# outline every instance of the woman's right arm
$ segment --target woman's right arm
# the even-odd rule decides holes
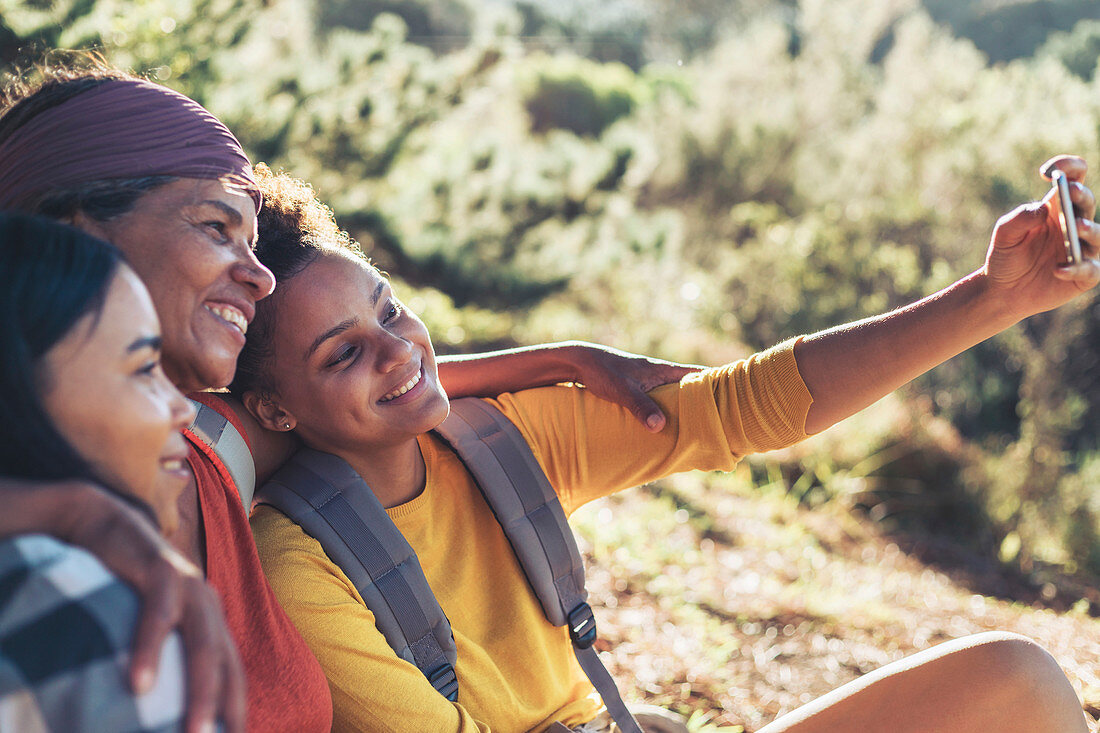
[[[1097,200],[1083,182],[1087,166],[1081,158],[1061,155],[1044,163],[1041,174],[1049,180],[1052,169],[1059,168],[1075,181],[1071,195],[1078,215],[1077,226],[1086,258],[1077,265],[1065,265],[1064,243],[1052,191],[1040,202],[1024,205],[1001,217],[994,229],[983,267],[943,290],[896,311],[808,336],[795,348],[799,371],[815,401],[805,423],[807,432],[816,433],[855,413],[937,365],[1030,316],[1056,308],[1100,283],[1100,229],[1094,221]]]
[[[678,381],[688,374],[699,371],[702,367],[675,363],[634,354],[595,344],[573,341],[531,346],[485,353],[438,358],[439,378],[450,398],[470,396],[493,397],[505,393],[564,382],[581,383],[597,396],[625,408],[651,432],[657,432],[665,426],[665,416],[646,393],[654,387]]]
[[[226,731],[243,731],[245,718],[244,675],[234,644],[224,625],[219,601],[196,567],[176,551],[138,511],[90,483],[73,481],[43,483],[0,478],[0,501],[6,509],[0,513],[0,539],[28,533],[46,534],[87,550],[135,590],[141,600],[141,617],[134,635],[130,682],[138,693],[153,688],[163,643],[173,629],[178,630],[184,645],[187,663],[188,729],[196,732],[216,720],[223,720]]]

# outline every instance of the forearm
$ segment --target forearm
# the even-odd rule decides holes
[[[453,398],[471,396],[488,397],[529,388],[576,380],[579,374],[577,367],[584,347],[577,342],[564,342],[552,344],[518,348],[478,354],[441,357],[438,362],[439,378],[447,394]]]
[[[813,398],[806,422],[806,433],[816,433],[857,412],[937,365],[1012,325],[1020,319],[1008,302],[993,289],[982,271],[978,271],[937,293],[896,311],[808,336],[801,340],[794,350],[798,368]]]
[[[76,481],[41,482],[0,477],[0,497],[6,510],[0,513],[0,538],[6,538],[21,534],[34,533],[46,534],[64,541],[72,542],[82,517],[98,514],[99,501],[104,498],[101,491],[88,484]]]
[[[146,516],[106,490],[81,481],[35,482],[0,477],[0,498],[6,510],[0,513],[0,538],[29,533],[46,534],[66,543],[82,548],[94,555],[116,575],[143,594],[156,582],[152,578],[170,568],[169,572],[202,579],[199,572],[170,546]]]

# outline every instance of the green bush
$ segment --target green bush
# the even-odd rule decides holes
[[[1056,33],[1051,35],[1040,50],[1039,54],[1050,55],[1059,60],[1075,75],[1086,81],[1093,79],[1100,59],[1100,21],[1082,21],[1076,24],[1071,32]]]
[[[534,133],[544,133],[556,129],[565,130],[584,137],[598,137],[614,122],[631,114],[638,104],[641,88],[628,67],[612,63],[600,64],[579,58],[560,57],[546,59],[532,66],[527,72],[530,76],[524,102]]]

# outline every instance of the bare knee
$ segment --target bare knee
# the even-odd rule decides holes
[[[881,733],[907,732],[968,733],[991,730],[1007,733],[1088,733],[1081,705],[1066,677],[1052,656],[1035,642],[1018,634],[991,632],[958,639],[933,647],[868,674],[778,720],[764,729],[770,733],[813,733],[853,730]]]
[[[1007,632],[989,632],[958,640],[965,646],[957,653],[967,658],[967,665],[976,677],[972,689],[981,691],[989,704],[998,706],[1009,719],[1024,724],[1019,729],[1041,731],[1087,731],[1080,702],[1064,672],[1051,654],[1033,640],[1021,635]]]
[[[969,657],[971,666],[980,672],[987,672],[989,676],[1011,686],[1026,685],[1028,689],[1043,689],[1048,686],[1056,687],[1069,683],[1056,660],[1040,645],[1028,637],[1009,632],[987,632],[960,639],[964,646],[962,653]]]

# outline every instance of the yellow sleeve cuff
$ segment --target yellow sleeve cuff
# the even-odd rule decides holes
[[[806,418],[813,399],[799,371],[793,349],[801,336],[784,342],[768,350],[754,355],[745,361],[732,365],[731,382],[727,395],[739,404],[742,421],[741,427],[750,452],[762,452],[787,447],[808,437],[805,431]]]

